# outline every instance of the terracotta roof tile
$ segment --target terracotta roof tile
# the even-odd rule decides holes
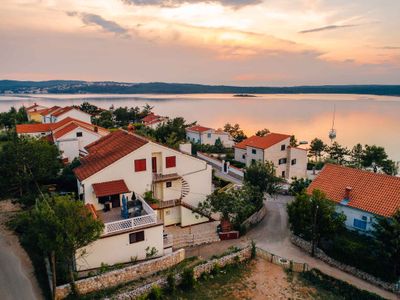
[[[54,138],[57,139],[58,139],[64,135],[79,127],[76,123],[73,122],[69,124],[60,129],[53,133]]]
[[[247,146],[262,149],[266,149],[288,138],[290,138],[290,135],[274,133],[270,133],[263,137],[256,136],[252,136],[249,138],[235,145],[235,148],[246,149]]]
[[[50,114],[59,109],[61,109],[61,107],[57,106],[53,106],[53,107],[46,109],[43,110],[39,113],[43,116],[49,115]]]
[[[203,127],[205,126],[196,125],[191,127],[190,127],[185,130],[199,132],[204,132],[210,130],[211,130],[211,128]]]
[[[113,181],[104,182],[92,184],[93,189],[97,197],[100,197],[114,195],[119,194],[126,193],[130,192],[124,180],[115,180]]]
[[[29,133],[49,132],[51,131],[51,124],[20,124],[16,125],[16,131],[18,134]]]
[[[346,206],[355,208],[378,215],[387,217],[393,215],[396,210],[400,208],[400,178],[398,177],[381,174],[330,164],[326,164],[322,170],[308,188],[306,192],[311,193],[314,189],[318,189],[324,192],[329,199],[339,204],[344,199],[346,187],[351,187],[350,200]]]
[[[149,142],[145,139],[121,130],[118,130],[104,137],[100,138],[97,142],[93,143],[86,148],[89,152],[89,155],[81,159],[82,165],[74,169],[75,174],[79,180],[83,180],[91,176],[125,156],[148,143]]]
[[[73,109],[74,109],[74,108],[70,106],[65,106],[67,107],[64,107],[60,109],[57,110],[51,114],[52,116],[56,117],[61,115]]]

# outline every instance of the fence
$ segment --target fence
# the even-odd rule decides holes
[[[210,243],[215,242],[219,242],[220,240],[218,234],[215,232],[201,232],[203,233],[198,233],[173,235],[173,248],[176,249],[192,246]]]
[[[227,174],[239,180],[243,180],[244,176],[244,174],[243,170],[233,166],[231,166],[229,162],[222,161],[218,159],[212,157],[206,154],[201,152],[197,152],[197,157],[201,159],[206,161],[214,167],[218,169],[223,173]]]

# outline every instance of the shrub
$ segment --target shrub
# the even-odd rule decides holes
[[[222,268],[221,267],[217,262],[216,265],[215,263],[211,271],[210,272],[211,275],[218,275],[221,271]]]
[[[192,268],[185,268],[182,273],[182,278],[181,285],[180,285],[182,289],[187,290],[193,289],[195,284],[194,272]]]
[[[176,289],[176,282],[175,275],[173,273],[169,273],[167,277],[167,289],[170,293],[174,293]]]
[[[162,290],[159,286],[155,285],[154,285],[151,290],[147,297],[147,299],[152,300],[159,300],[163,299],[163,295]]]

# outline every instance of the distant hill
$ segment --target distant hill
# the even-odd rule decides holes
[[[187,84],[183,83],[164,83],[160,82],[142,83],[134,83],[114,82],[110,81],[104,82],[92,82],[67,80],[37,81],[28,81],[0,80],[0,93],[5,94],[18,93],[43,93],[66,94],[84,94],[88,93],[99,94],[168,94],[214,93],[241,94],[296,94],[300,93],[307,94],[314,93],[337,94],[360,94],[383,95],[400,96],[400,85],[333,85],[311,86],[273,87],[264,87],[260,86],[250,87],[215,85]]]

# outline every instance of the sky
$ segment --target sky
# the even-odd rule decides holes
[[[0,79],[33,80],[70,79],[98,81],[151,82],[156,81],[213,84],[277,86],[335,84],[400,84],[400,0],[202,0],[2,0],[0,11]]]

